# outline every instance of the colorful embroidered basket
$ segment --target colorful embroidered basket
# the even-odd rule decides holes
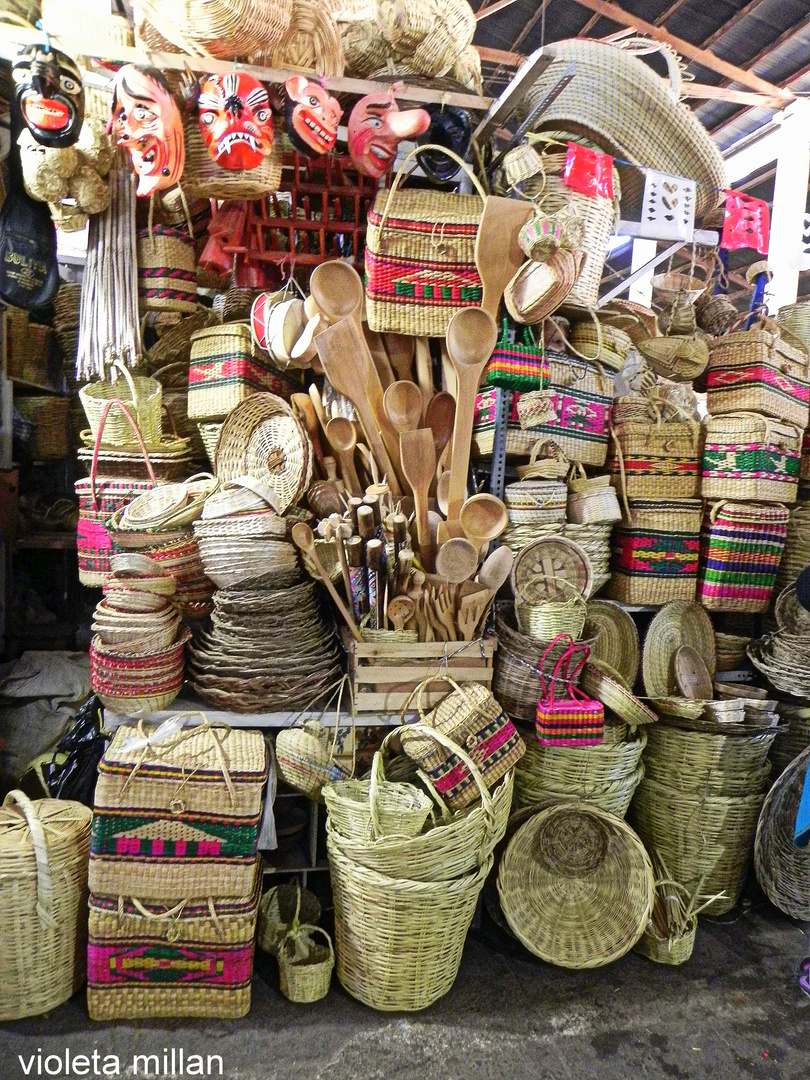
[[[223,420],[238,404],[255,392],[269,392],[288,400],[299,386],[300,377],[272,369],[269,356],[254,344],[248,323],[228,323],[199,330],[192,336],[191,357],[189,372],[188,417],[192,420]]]
[[[424,144],[404,159],[390,190],[381,190],[368,214],[366,241],[366,309],[369,328],[378,332],[395,332],[417,336],[444,337],[452,315],[463,307],[480,307],[483,293],[480,277],[475,264],[475,246],[485,193],[471,169],[447,148]],[[429,189],[400,190],[400,185],[408,174],[406,167],[414,154],[436,149],[453,158],[473,181],[478,194],[462,195]]]
[[[707,499],[724,499],[790,503],[795,502],[798,485],[802,431],[793,425],[780,423],[755,413],[729,413],[716,417],[707,417],[704,422],[704,442],[701,467],[701,496]]]
[[[520,391],[546,388],[548,381],[548,370],[543,345],[536,342],[532,328],[528,326],[523,327],[522,332],[515,329],[510,338],[509,320],[503,319],[502,332],[485,370],[484,377],[485,385]]]
[[[523,427],[537,438],[551,438],[571,461],[603,466],[607,457],[610,408],[614,390],[613,375],[605,372],[597,365],[549,351],[547,355],[548,378],[545,390],[522,395],[516,403],[517,415]],[[550,400],[550,415],[536,407]]]
[[[132,897],[90,895],[87,1005],[91,1020],[171,1018],[186,1017],[227,1019],[245,1016],[250,1009],[255,930],[261,890],[258,857],[251,862],[255,887],[245,896],[228,899],[206,896],[161,904]]]
[[[719,502],[707,505],[700,536],[700,567],[696,598],[706,609],[714,611],[763,612],[768,608],[786,538],[789,512],[786,506],[751,503]]]
[[[189,238],[187,229],[183,229],[155,224],[152,229],[141,230],[138,235],[138,282],[140,311],[157,310],[195,313],[197,306],[196,290],[197,279],[194,244]]]
[[[601,702],[594,701],[576,687],[572,681],[581,671],[590,656],[590,648],[586,645],[575,646],[570,634],[560,634],[548,645],[540,664],[541,695],[537,705],[535,724],[536,738],[542,744],[548,746],[592,746],[601,743],[604,730],[604,707]],[[553,674],[547,682],[542,672],[548,654],[553,648],[567,641],[569,645],[557,661]]]
[[[710,357],[707,381],[707,407],[710,414],[715,415],[743,410],[757,412],[806,428],[810,412],[810,377],[808,373],[808,352],[802,348],[786,341],[769,329],[758,327],[749,330],[731,332],[710,342]]]
[[[262,808],[262,789],[267,777],[267,751],[261,733],[211,725],[205,720],[199,727],[187,727],[161,738],[160,727],[126,724],[118,728],[100,763],[91,845],[90,888],[96,894],[146,897],[174,902],[185,896],[243,897],[251,894],[255,880],[255,854]]]
[[[415,696],[421,723],[463,747],[479,770],[484,784],[489,790],[524,754],[526,745],[487,687],[476,683],[465,684],[463,688],[447,675],[421,682],[410,697]],[[480,797],[478,785],[472,773],[456,754],[437,739],[410,731],[406,727],[401,730],[400,739],[403,751],[421,766],[432,782],[442,799],[451,810],[460,810],[476,802]],[[447,681],[454,689],[426,716],[422,704],[425,688],[437,681]]]
[[[486,457],[492,455],[494,448],[496,419],[497,389],[488,389],[480,392],[476,398],[472,442],[472,456],[477,457]],[[507,429],[506,444],[506,453],[508,457],[528,458],[532,448],[538,440],[538,434],[534,431],[525,431],[521,425],[518,415],[518,404],[521,396],[513,393]]]
[[[810,501],[810,432],[806,431],[803,437],[801,451],[799,480],[797,498],[799,502]]]
[[[678,599],[693,601],[696,593],[702,504],[700,500],[685,499],[681,500],[631,500],[620,525],[614,526],[612,541],[611,578],[604,592],[607,597],[630,604],[657,605]]]
[[[665,419],[652,403],[644,416],[638,416],[637,399],[616,399],[613,406],[611,435],[612,441],[608,462],[612,481],[624,501],[642,499],[693,499],[698,496],[700,484],[700,426],[692,419]],[[624,406],[626,400],[632,402],[633,410],[629,417]]]

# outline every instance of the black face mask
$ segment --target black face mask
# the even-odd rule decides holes
[[[62,52],[36,44],[22,49],[13,64],[12,71],[16,100],[21,117],[39,143],[49,147],[63,148],[74,144],[78,139],[84,119],[84,93],[79,69],[72,59]]]

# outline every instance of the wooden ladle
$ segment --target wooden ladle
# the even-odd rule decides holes
[[[436,572],[454,584],[458,584],[472,577],[478,567],[478,549],[467,538],[451,538],[444,543],[439,550],[436,557]]]
[[[514,557],[510,548],[501,545],[487,557],[481,566],[478,575],[478,581],[493,593],[497,593],[510,575],[514,561]]]
[[[315,267],[310,277],[310,292],[321,312],[329,322],[335,323],[346,317],[352,317],[360,326],[360,319],[364,298],[364,288],[362,280],[356,270],[348,263],[341,260],[330,260]]]
[[[419,426],[422,410],[422,395],[417,385],[409,381],[397,381],[388,386],[385,392],[383,402],[386,415],[398,434],[408,431],[416,430]]]
[[[477,550],[501,535],[508,525],[508,512],[504,503],[494,495],[484,493],[473,496],[464,503],[459,514],[459,521],[467,537],[477,546]]]
[[[447,333],[448,352],[456,374],[458,389],[452,445],[452,457],[448,512],[448,520],[458,519],[461,508],[465,500],[476,395],[483,372],[497,342],[497,326],[492,315],[480,308],[465,308],[455,313],[450,321]]]
[[[389,601],[387,609],[387,617],[396,631],[402,631],[405,624],[413,617],[415,610],[414,600],[407,596],[402,595],[393,598]]]
[[[328,421],[326,429],[326,436],[332,449],[339,459],[342,477],[352,495],[362,497],[363,489],[356,471],[354,460],[354,454],[357,440],[354,425],[347,418],[338,416]]]
[[[424,570],[433,571],[433,550],[428,517],[428,492],[436,467],[436,461],[432,435],[430,429],[418,429],[414,431],[405,431],[400,436],[400,451],[404,475],[411,487],[414,499],[420,561]]]
[[[482,308],[496,320],[498,313],[498,307],[506,286],[523,263],[526,257],[518,242],[519,230],[532,214],[531,202],[524,200],[492,196],[487,196],[476,237],[474,258],[483,287]]]
[[[314,539],[314,535],[310,527],[303,522],[299,522],[292,528],[292,538],[297,547],[308,555],[315,567],[317,572],[344,620],[353,637],[359,642],[363,640],[351,614],[340,597],[331,579],[324,569],[318,557]]]

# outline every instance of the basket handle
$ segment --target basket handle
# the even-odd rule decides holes
[[[554,684],[555,685],[562,661],[566,659],[570,650],[573,645],[573,640],[570,634],[566,633],[560,633],[547,646],[541,658],[538,668],[542,690],[544,698],[547,696],[548,692],[543,671],[546,658],[557,643],[563,640],[567,639],[569,644],[558,660],[552,676],[551,695],[551,700],[553,701]]]
[[[53,913],[53,888],[45,830],[34,804],[21,790],[15,789],[8,793],[2,805],[7,806],[16,804],[25,819],[29,829],[36,861],[37,873],[37,900],[36,909],[40,924],[43,928],[47,926],[53,928],[56,924]]]
[[[426,717],[423,706],[423,699],[425,688],[433,682],[449,682],[455,690],[462,692],[461,688],[457,682],[449,675],[438,672],[435,676],[431,676],[423,680],[411,691],[400,712],[400,724],[404,725],[406,722],[404,718],[409,705],[416,695],[416,707],[422,722],[427,723]]]
[[[282,949],[290,938],[293,942],[301,935],[302,931],[306,931],[310,936],[315,933],[319,933],[323,936],[327,943],[330,955],[330,962],[334,965],[335,959],[334,948],[330,937],[328,933],[320,927],[310,924],[298,924],[297,928],[287,932],[282,942]],[[300,897],[300,884],[299,886],[299,899]]]
[[[126,405],[119,399],[110,399],[104,406],[98,427],[95,443],[90,476],[92,497],[94,510],[97,510],[97,501],[96,484],[97,468],[103,432],[111,407],[116,404],[122,411],[132,427],[136,437],[137,442],[145,461],[150,480],[153,486],[157,486],[156,476],[140,429]]]
[[[566,336],[561,326],[558,325],[559,332],[567,348],[576,356],[581,359],[591,363],[598,363],[603,345],[603,336],[601,323],[597,316],[596,309],[589,306],[587,309],[596,327],[597,339],[597,345],[596,354],[592,357],[580,352],[571,343]]]
[[[114,368],[122,374],[127,384],[131,394],[133,407],[136,420],[139,426],[141,422],[139,403],[139,398],[135,381],[128,369],[126,365],[122,364],[120,360],[117,359],[112,362],[111,367]]]
[[[389,190],[384,211],[379,225],[380,235],[383,233],[388,217],[392,199],[404,179],[408,179],[405,166],[420,153],[430,150],[437,151],[452,158],[470,178],[483,202],[486,202],[487,195],[485,190],[469,165],[465,162],[453,151],[439,145],[427,143],[415,148],[405,157],[399,169]]]

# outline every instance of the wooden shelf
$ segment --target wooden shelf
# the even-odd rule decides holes
[[[16,387],[50,393],[56,396],[67,397],[62,390],[50,384],[42,384],[22,379],[15,376],[9,376],[9,381]]]

